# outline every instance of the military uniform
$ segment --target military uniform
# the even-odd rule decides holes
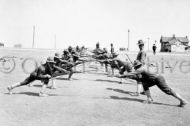
[[[139,40],[137,44],[138,44],[140,51],[138,52],[136,60],[140,61],[143,65],[145,65],[146,57],[146,52],[143,50],[144,46],[144,42],[141,40]]]
[[[138,81],[142,82],[142,84],[148,99],[147,98],[148,103],[154,102],[153,101],[153,100],[150,93],[149,88],[155,85],[161,90],[165,93],[172,96],[176,98],[180,101],[180,105],[178,106],[182,107],[187,104],[185,100],[177,93],[172,90],[167,84],[163,76],[158,74],[152,73],[148,71],[146,71],[142,65],[142,63],[137,60],[136,60],[134,64],[134,66],[136,70],[133,72],[127,73],[126,75],[120,76],[121,78],[128,77],[132,79],[138,80]]]
[[[70,73],[69,74],[69,78],[67,79],[70,79],[73,73],[72,67],[75,65],[71,62],[70,61],[72,57],[71,57],[68,55],[64,55],[64,57],[61,57],[59,53],[56,53],[54,57],[55,65],[62,68],[64,71],[56,70],[52,71],[54,72],[53,76],[58,76],[66,74]]]
[[[174,94],[173,90],[168,86],[163,76],[161,75],[160,75],[153,73],[150,72],[145,70],[145,68],[141,68],[135,71],[130,73],[130,74],[134,75],[138,75],[135,77],[137,77],[136,79],[141,82],[142,82],[143,87],[145,91],[149,90],[149,88],[155,85],[159,86],[157,87],[159,88],[165,93],[169,95],[170,95]],[[140,77],[138,76],[139,74],[140,76]]]
[[[145,64],[146,56],[146,52],[142,50],[143,51],[140,51],[138,52],[136,60],[139,60],[144,66]]]
[[[55,69],[53,71],[53,75],[52,76],[54,77],[59,75],[68,74],[69,72],[67,68],[66,70],[65,64],[66,64],[69,62],[61,59],[60,60],[61,56],[60,58],[56,57],[54,57],[55,65],[56,66],[57,66],[63,69],[62,71]]]
[[[20,83],[22,85],[20,86],[26,85],[36,80],[40,80],[46,84],[47,85],[49,81],[50,78],[46,76],[47,74],[51,76],[52,74],[52,68],[51,68],[46,64],[44,64],[39,67],[35,69],[35,71],[30,74],[29,77],[27,77],[24,81]]]
[[[114,52],[114,48],[112,42],[111,44],[111,50],[110,51],[112,55]]]
[[[126,71],[129,72],[133,71],[132,70],[132,66],[133,68],[132,64],[128,63],[130,62],[119,60],[121,59],[115,58],[113,59],[112,59],[110,63],[112,69],[113,68],[119,69],[119,73],[122,74]]]
[[[140,51],[138,52],[136,60],[139,61],[141,61],[139,62],[143,65],[147,64],[145,63],[146,59],[146,52],[144,50],[144,41],[142,40],[138,40],[138,44]],[[141,90],[141,81],[140,83],[137,79],[137,95],[139,95]],[[143,91],[142,93],[144,93]]]
[[[53,58],[54,57],[48,57],[48,58],[45,64],[43,64],[35,69],[29,76],[30,77],[28,77],[23,81],[12,85],[7,88],[10,94],[11,94],[13,89],[17,87],[23,86],[28,84],[36,80],[40,80],[45,84],[42,87],[43,90],[38,94],[41,96],[45,96],[44,93],[44,91],[43,91],[46,87],[48,83],[50,78],[52,78],[52,77],[54,73],[55,68],[56,70],[60,70],[60,71],[64,69],[60,69],[62,68],[56,66],[54,61]]]
[[[73,61],[72,55],[69,51],[65,50],[63,52],[62,58],[60,59],[65,60],[71,62]]]

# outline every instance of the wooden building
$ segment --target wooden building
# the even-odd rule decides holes
[[[162,35],[160,40],[161,46],[161,50],[159,51],[164,52],[185,52],[185,50],[189,43],[188,37],[187,36],[185,37],[177,37],[174,35],[171,37],[163,37]]]

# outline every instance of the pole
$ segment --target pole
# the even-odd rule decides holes
[[[56,33],[54,36],[54,49],[56,49]]]
[[[130,30],[128,28],[128,52],[130,49],[129,50],[130,47]]]
[[[33,26],[33,41],[32,48],[34,48],[35,38],[35,26]]]
[[[149,51],[149,40],[150,38],[148,36],[147,40],[148,38],[148,53]]]

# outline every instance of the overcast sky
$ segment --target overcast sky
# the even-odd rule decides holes
[[[171,36],[174,34],[181,37],[186,36],[190,37],[190,0],[0,0],[0,42],[4,42],[6,46],[12,47],[15,44],[21,43],[23,47],[30,48],[32,45],[32,37],[33,27],[35,24],[35,48],[54,48],[55,34],[56,34],[57,48],[64,48],[70,45],[75,46],[78,44],[80,46],[84,45],[88,47],[95,47],[96,42],[99,41],[102,48],[105,47],[109,48],[111,43],[113,43],[115,47],[128,47],[128,29],[130,29],[130,50],[136,50],[138,49],[136,44],[139,39],[146,41],[150,38],[150,50],[155,40],[159,42],[161,35],[166,36]],[[145,49],[149,48],[146,42]]]

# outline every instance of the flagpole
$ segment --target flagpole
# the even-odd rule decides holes
[[[35,38],[35,26],[33,26],[33,39],[32,48],[34,48]]]

